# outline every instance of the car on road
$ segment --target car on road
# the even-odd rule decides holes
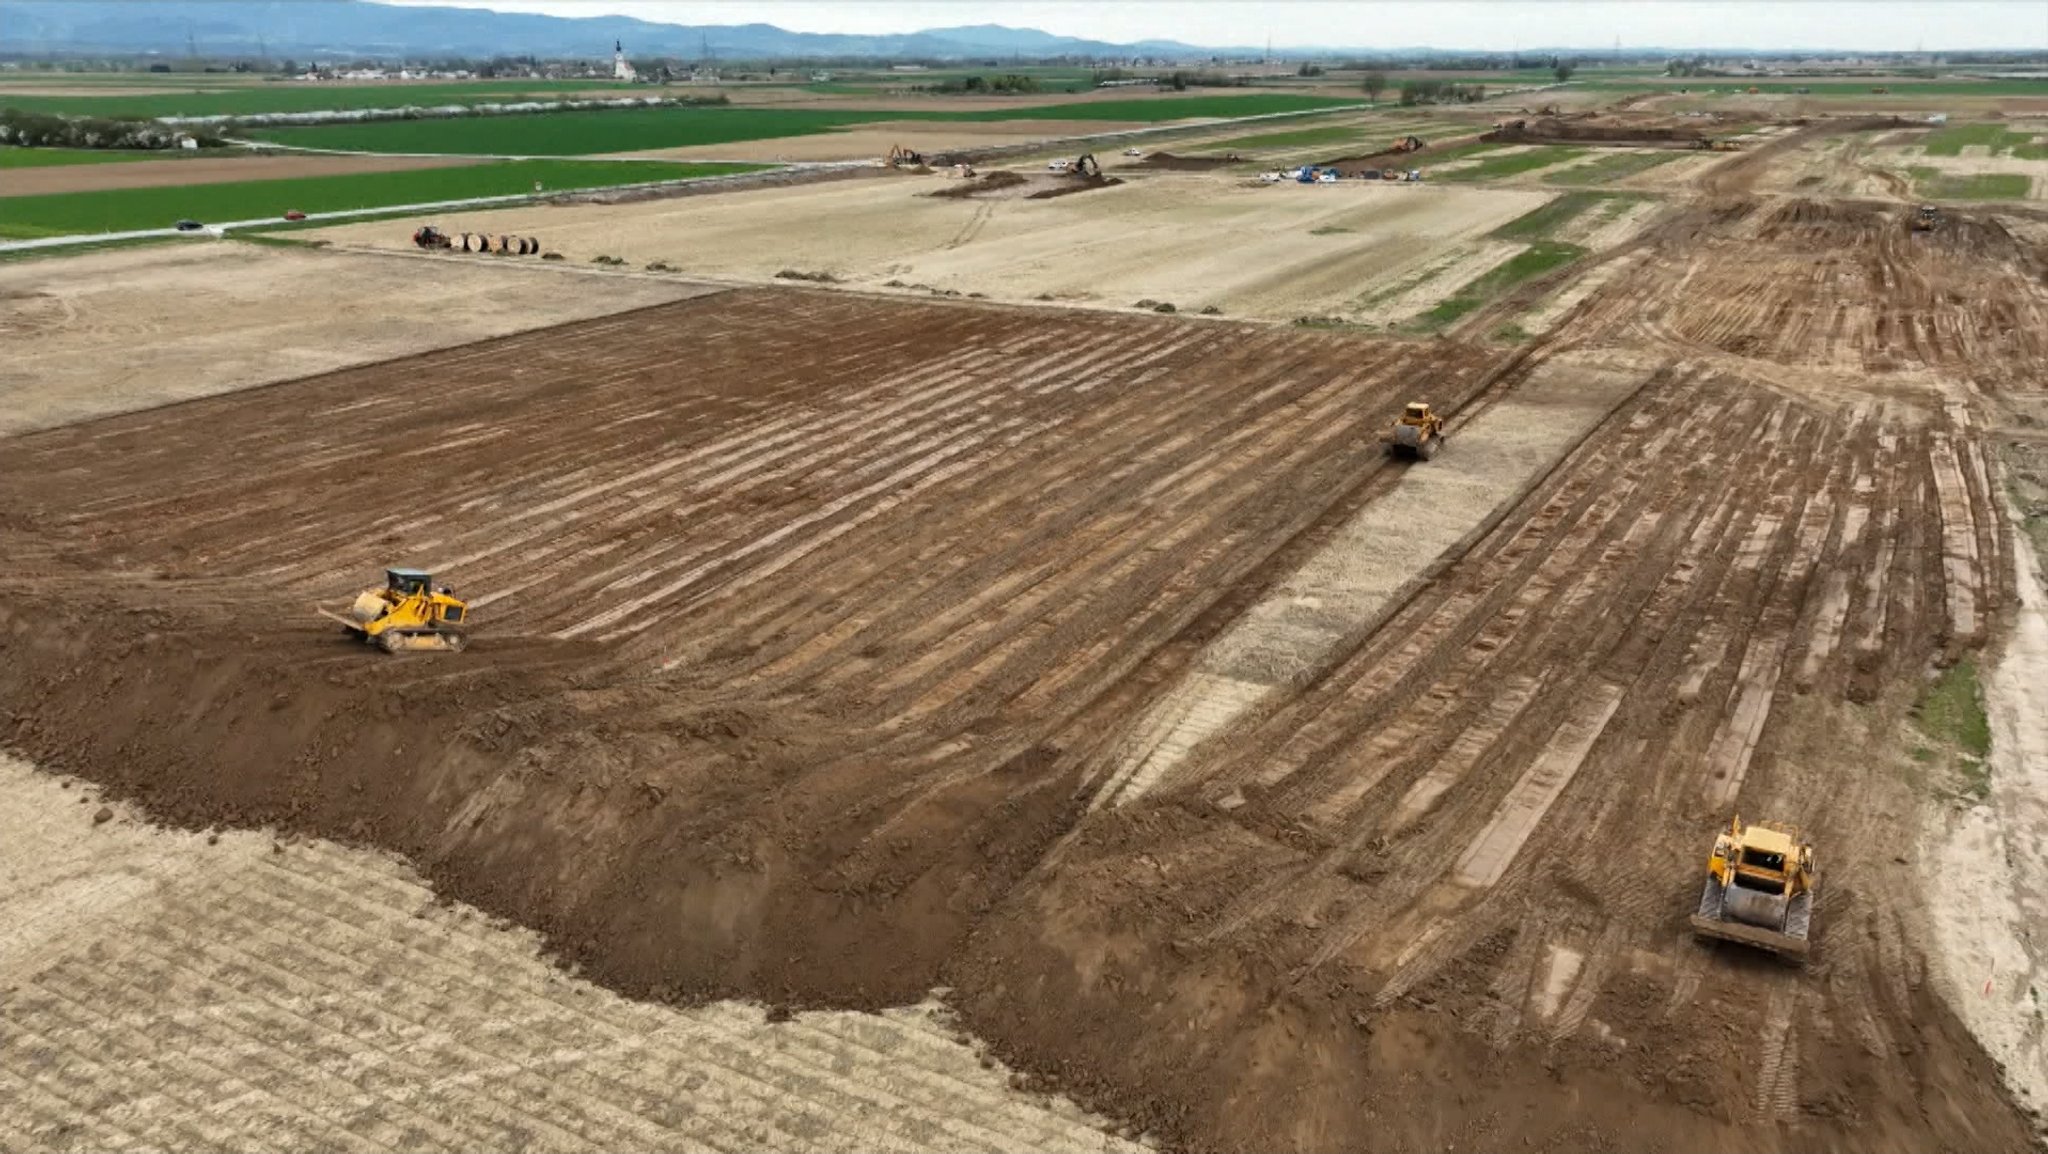
[[[302,210],[293,209],[284,212],[284,219],[288,221],[302,221],[306,219],[306,215]]]
[[[1122,155],[1129,157],[1137,157],[1142,156],[1142,150],[1134,147],[1124,149]]]
[[[177,231],[186,232],[200,231],[204,227],[199,221],[190,219],[179,219],[174,226]]]

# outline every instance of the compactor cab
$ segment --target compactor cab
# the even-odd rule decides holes
[[[1818,884],[1811,847],[1794,827],[1768,822],[1744,826],[1738,815],[1716,839],[1708,864],[1709,875],[1690,925],[1703,936],[1747,944],[1801,959],[1808,953],[1814,887]]]
[[[1382,433],[1380,439],[1389,446],[1389,451],[1410,456],[1422,460],[1431,460],[1438,454],[1446,438],[1444,420],[1425,402],[1411,402],[1406,405],[1400,418],[1387,430]]]
[[[341,623],[346,632],[387,652],[460,650],[466,642],[467,606],[447,586],[435,587],[432,575],[422,569],[388,568],[385,587],[359,593],[345,614],[322,609],[320,613]]]

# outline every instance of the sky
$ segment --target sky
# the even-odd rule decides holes
[[[625,15],[678,25],[764,23],[804,32],[888,33],[967,24],[997,23],[1113,42],[1163,38],[1201,45],[1349,48],[1424,47],[1497,50],[1537,47],[1607,48],[1636,46],[1790,48],[1911,51],[1968,48],[2048,48],[2048,0],[1407,0],[1401,3],[1347,0],[393,0],[575,16]]]

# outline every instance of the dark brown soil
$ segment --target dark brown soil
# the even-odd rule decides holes
[[[995,170],[955,183],[926,195],[939,198],[971,198],[1016,187],[1028,183],[1030,178],[1022,173],[1011,170]]]
[[[1117,186],[1125,182],[1118,177],[1088,176],[1089,177],[1071,177],[1061,184],[1029,194],[1028,199],[1039,200],[1048,199]]]
[[[2023,1150],[2030,1128],[1934,991],[1908,869],[1921,806],[1893,736],[1931,664],[1989,638],[2010,595],[2011,559],[1975,438],[1921,382],[1968,367],[2017,392],[2045,330],[2017,240],[1967,223],[1925,245],[1858,205],[1727,202],[1678,213],[1550,339],[1506,350],[1128,315],[900,302],[800,289],[735,292],[12,439],[0,462],[0,743],[187,826],[270,825],[404,852],[448,894],[540,930],[559,955],[624,992],[680,1000],[746,995],[785,1006],[883,1007],[947,986],[965,1021],[1011,1063],[1180,1149]],[[1329,663],[1196,751],[1178,775],[1130,806],[1092,808],[1107,769],[1199,653],[1411,467],[1388,460],[1373,435],[1423,381],[1456,425],[1542,371],[1640,373],[1641,388],[1492,527]],[[1815,962],[1804,970],[1692,940],[1684,927],[1724,788],[1746,817],[1761,809],[1814,831],[1825,865]],[[402,563],[433,565],[476,605],[476,642],[460,655],[385,657],[312,614]],[[1557,786],[1496,878],[1463,879],[1456,864],[1547,782]],[[1563,781],[1557,751],[1598,701],[1612,707]]]

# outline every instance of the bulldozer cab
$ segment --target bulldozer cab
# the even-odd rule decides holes
[[[411,596],[417,594],[432,594],[432,576],[423,570],[401,568],[386,569],[387,589],[402,596]]]
[[[1430,417],[1430,409],[1427,403],[1414,402],[1406,405],[1404,411],[1404,420],[1412,422],[1427,421]]]

